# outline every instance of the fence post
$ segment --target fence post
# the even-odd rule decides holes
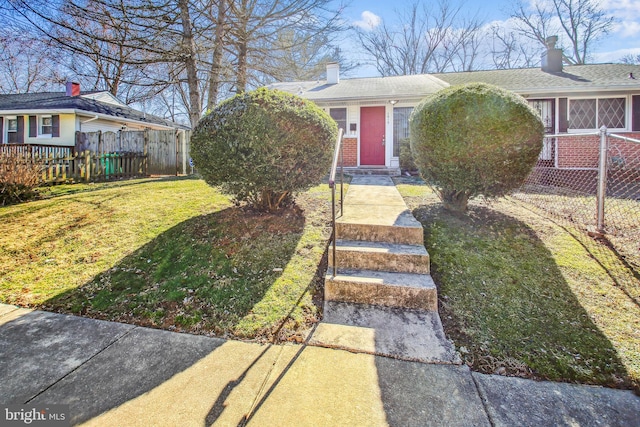
[[[607,155],[608,147],[607,128],[603,125],[600,129],[600,140],[599,159],[598,176],[597,199],[597,226],[596,230],[600,233],[605,233],[604,224],[606,188],[607,172]]]
[[[144,133],[144,138],[143,157],[144,155],[143,162],[143,173],[145,177],[148,176],[148,159],[149,137],[149,130],[145,128]]]
[[[179,151],[180,151],[179,147],[179,143],[178,130],[175,130],[173,133],[174,144],[175,152],[175,176],[179,176]]]
[[[85,180],[86,182],[90,182],[91,176],[91,153],[88,149],[84,152],[85,162]]]

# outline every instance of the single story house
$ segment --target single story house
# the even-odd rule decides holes
[[[106,91],[97,91],[81,93],[79,84],[69,82],[66,86],[66,92],[44,93],[33,93],[0,95],[0,144],[23,144],[72,147],[76,146],[76,132],[86,133],[100,131],[104,132],[135,131],[148,129],[157,130],[173,130],[180,131],[189,130],[188,126],[181,125],[131,108]]]
[[[516,69],[368,78],[340,79],[338,63],[327,64],[327,81],[312,81],[275,83],[268,87],[290,92],[313,101],[326,110],[346,132],[343,140],[345,166],[363,169],[377,168],[394,174],[399,172],[399,142],[409,136],[408,119],[413,108],[424,98],[447,86],[475,82],[485,82],[516,92],[528,100],[530,104],[540,112],[548,134],[567,134],[594,132],[603,125],[619,134],[640,139],[640,65],[616,64],[601,64],[570,66],[563,67],[561,51],[551,46],[543,55],[541,68]],[[596,166],[598,152],[594,137],[562,138],[562,149],[558,148],[556,138],[546,138],[540,160],[548,166],[571,169],[589,169]]]

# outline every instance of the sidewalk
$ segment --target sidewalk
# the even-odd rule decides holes
[[[182,334],[84,318],[22,309],[0,303],[0,404],[69,404],[72,423],[102,426],[236,426],[245,424],[255,426],[491,426],[546,426],[569,425],[596,426],[640,426],[640,399],[631,392],[596,387],[535,381],[474,373],[464,366],[426,364],[303,345],[265,345]]]

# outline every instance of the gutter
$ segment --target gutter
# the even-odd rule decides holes
[[[80,121],[80,127],[79,131],[82,131],[82,125],[93,121],[98,119],[99,117],[98,115],[94,116],[94,117],[84,121]]]

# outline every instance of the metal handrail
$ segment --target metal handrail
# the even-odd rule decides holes
[[[610,133],[608,133],[608,136],[622,140],[626,142],[639,143],[640,143],[640,140],[632,138],[626,137],[621,136],[616,134]]]
[[[332,235],[330,240],[332,247],[332,263],[333,267],[332,272],[332,277],[337,276],[336,251],[336,241],[337,237],[336,228],[336,177],[338,162],[340,166],[340,215],[343,216],[344,202],[344,195],[343,186],[344,182],[343,159],[343,149],[342,140],[344,131],[340,127],[335,147],[332,165],[329,178],[329,187],[331,188],[332,200]]]

